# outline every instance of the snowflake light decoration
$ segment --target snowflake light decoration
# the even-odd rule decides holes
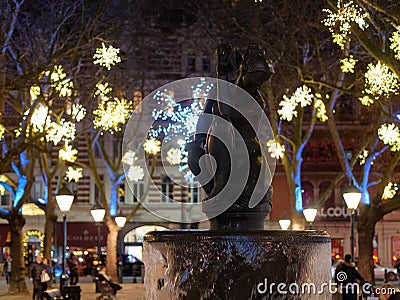
[[[398,185],[396,183],[388,182],[389,183],[385,186],[384,191],[382,197],[383,200],[388,200],[393,198],[396,194],[398,189]]]
[[[282,108],[277,111],[279,115],[281,120],[292,121],[293,117],[297,117],[297,113],[296,109],[299,103],[302,108],[304,108],[312,103],[315,96],[312,93],[311,89],[304,85],[302,87],[298,87],[289,99],[285,94],[282,101],[280,101],[279,106]]]
[[[2,140],[5,132],[5,128],[1,123],[0,125],[0,140]]]
[[[340,68],[343,73],[354,73],[354,69],[355,65],[358,60],[356,59],[354,59],[353,55],[350,55],[350,56],[340,60],[341,64]]]
[[[385,144],[391,146],[391,151],[399,151],[400,149],[400,132],[398,127],[393,123],[389,124],[382,124],[380,128],[378,130],[378,136],[381,141]]]
[[[143,179],[144,177],[144,170],[140,166],[134,165],[136,166],[131,166],[128,171],[128,173],[127,175],[130,180],[133,181],[137,182]]]
[[[316,110],[316,115],[318,119],[322,122],[325,122],[327,119],[328,121],[328,116],[326,114],[326,110],[325,105],[321,98],[321,96],[318,92],[315,96],[314,107]]]
[[[366,163],[366,159],[367,159],[369,155],[369,151],[364,149],[362,153],[359,155],[360,163],[359,161],[360,165],[362,165]],[[374,162],[370,163],[373,164],[373,163]]]
[[[36,100],[40,94],[41,91],[39,86],[34,85],[30,87],[30,96],[32,101]]]
[[[94,64],[98,64],[98,65],[106,67],[109,71],[111,67],[117,63],[121,62],[121,60],[119,56],[120,49],[119,48],[115,48],[111,45],[107,48],[104,43],[102,43],[102,47],[96,49],[96,52],[93,57],[95,60],[94,59]]]
[[[59,158],[62,160],[67,161],[72,163],[76,161],[78,152],[78,150],[72,148],[72,146],[66,143],[63,148],[59,150]]]
[[[74,169],[73,167],[69,166],[66,172],[66,176],[68,181],[70,182],[73,181],[78,182],[80,178],[82,178],[83,177],[82,172],[82,168],[76,168]]]
[[[126,152],[122,158],[122,162],[131,166],[135,163],[134,162],[138,160],[138,159],[134,151],[130,150]]]
[[[133,111],[132,102],[126,99],[122,98],[121,99],[114,97],[113,100],[105,101],[100,102],[97,109],[93,112],[96,117],[93,122],[95,128],[100,128],[106,131],[108,131],[112,134],[117,131],[121,131],[121,126],[129,119],[132,112]]]
[[[112,90],[112,88],[107,82],[105,83],[99,83],[96,85],[96,89],[94,95],[94,96],[98,96],[100,98],[104,101],[108,101],[109,99],[108,94],[110,94]]]
[[[167,109],[161,109],[155,108],[152,113],[152,116],[155,121],[167,121],[162,124],[164,125],[154,126],[150,129],[149,135],[154,138],[161,136],[167,141],[173,137],[183,135],[184,139],[188,140],[190,136],[194,134],[196,127],[198,117],[203,111],[205,101],[207,100],[210,90],[214,87],[214,83],[208,84],[207,83],[205,78],[201,78],[199,83],[195,86],[192,87],[193,93],[193,102],[189,105],[183,105],[175,100],[171,91],[164,90],[156,92],[153,98],[157,101],[157,105],[161,107],[167,107]]]
[[[278,159],[283,157],[285,152],[285,146],[281,144],[277,141],[273,139],[272,139],[267,142],[268,151],[271,155],[272,158],[276,158]]]
[[[392,49],[395,55],[395,58],[399,60],[400,60],[400,32],[398,31],[397,31],[393,33],[389,40],[391,41],[390,49]]]
[[[57,91],[59,92],[59,96],[62,97],[67,97],[72,95],[72,91],[74,86],[73,82],[70,79],[66,78],[67,74],[64,71],[63,67],[60,65],[55,65],[52,72],[50,75],[51,86]]]
[[[143,144],[143,147],[146,153],[150,154],[155,155],[160,152],[161,148],[161,142],[158,140],[154,138],[149,138],[151,139],[147,139]]]
[[[364,96],[357,99],[361,102],[361,104],[365,106],[369,106],[374,103],[374,100],[372,99],[368,96]]]
[[[390,93],[398,94],[398,76],[391,72],[387,66],[378,61],[376,65],[373,65],[371,62],[368,66],[367,71],[365,74],[365,92],[368,94],[373,95],[377,98],[382,95],[388,97]]]
[[[78,122],[79,122],[85,117],[86,113],[86,109],[80,104],[73,104],[72,107],[71,115],[73,119],[74,119]]]
[[[334,42],[340,46],[342,50],[343,49],[350,33],[351,33],[351,23],[355,22],[362,31],[369,26],[366,21],[368,14],[362,10],[362,8],[350,1],[344,4],[342,0],[338,0],[337,5],[337,12],[334,12],[329,9],[324,9],[323,11],[328,13],[328,16],[321,22],[328,27],[332,35]]]
[[[35,109],[31,116],[30,123],[32,127],[34,132],[44,132],[48,123],[49,119],[48,118],[48,111],[49,111],[47,106],[40,104],[39,104]],[[29,113],[29,111],[26,112]]]
[[[178,148],[172,148],[168,150],[166,160],[172,165],[178,165],[181,161],[181,156],[182,154],[180,149]]]

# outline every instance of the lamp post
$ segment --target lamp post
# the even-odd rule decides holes
[[[312,229],[312,224],[314,221],[317,213],[317,209],[315,208],[307,208],[303,210],[303,213],[307,222],[309,223],[309,229]]]
[[[68,276],[65,271],[66,261],[67,228],[66,215],[69,211],[74,200],[74,196],[71,191],[67,188],[64,182],[62,188],[58,192],[55,197],[60,210],[63,216],[63,257],[62,270],[62,274],[60,278],[60,291],[62,291],[63,287],[68,281]]]
[[[279,222],[280,226],[282,230],[287,230],[289,227],[291,223],[291,220],[289,219],[280,219]]]
[[[119,213],[115,218],[115,221],[117,225],[119,230],[120,230],[124,227],[127,218],[123,215],[121,209]],[[122,283],[123,273],[122,266],[122,262],[119,262],[118,267],[118,280],[121,284]]]
[[[101,235],[101,222],[103,221],[105,213],[105,209],[96,202],[96,203],[92,209],[91,210],[91,214],[94,220],[97,227],[97,247],[98,247],[97,251],[98,257],[98,261],[100,261],[101,257],[101,245],[100,241]]]
[[[100,267],[101,253],[101,245],[100,241],[101,235],[101,225],[104,218],[105,213],[105,209],[96,201],[96,203],[92,209],[91,210],[91,214],[95,222],[97,229],[97,254],[98,258],[97,259],[98,263],[98,267]],[[98,281],[96,281],[96,293],[100,291],[100,287],[99,286]],[[97,271],[95,274],[97,275]]]
[[[357,188],[352,185],[350,185],[344,189],[343,193],[343,197],[348,208],[351,212],[351,238],[350,236],[351,242],[351,253],[353,261],[355,259],[354,255],[355,239],[355,221],[356,211],[358,206],[361,199],[361,193]]]

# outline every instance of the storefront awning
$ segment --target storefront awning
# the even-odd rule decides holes
[[[97,246],[97,227],[94,222],[67,222],[67,246],[77,247],[88,248]],[[57,237],[58,245],[61,246],[63,241],[63,223],[59,222],[57,224]],[[105,246],[107,237],[107,230],[106,226],[103,222],[101,226],[101,231],[100,240],[101,246]]]

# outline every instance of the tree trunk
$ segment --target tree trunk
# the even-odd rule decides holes
[[[47,257],[50,261],[51,256],[51,252],[53,241],[54,243],[53,239],[54,227],[57,220],[57,216],[54,213],[54,201],[49,199],[47,204],[46,207],[46,214],[45,231],[44,244],[43,257]]]
[[[117,225],[115,223],[110,216],[106,216],[106,223],[108,228],[107,243],[107,261],[106,259],[107,267],[107,275],[109,275],[113,281],[117,282],[118,281],[117,270],[117,242],[119,229]]]
[[[9,221],[11,237],[11,248],[12,264],[11,281],[9,287],[9,294],[28,294],[29,292],[25,281],[26,277],[26,273],[24,259],[23,229],[25,223],[25,219],[20,213],[16,212],[12,212],[10,216]]]
[[[375,226],[376,222],[365,215],[369,215],[364,213],[365,214],[360,214],[359,222],[357,227],[358,231],[358,269],[364,279],[370,282],[374,282],[374,269],[372,255],[373,257],[373,240],[375,233]],[[364,221],[365,218],[370,219]]]

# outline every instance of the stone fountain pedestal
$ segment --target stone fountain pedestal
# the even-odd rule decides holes
[[[325,231],[283,231],[279,230],[261,231],[215,231],[183,230],[181,231],[164,231],[150,232],[145,236],[144,249],[146,299],[156,300],[177,299],[224,299],[228,300],[263,299],[331,299],[331,294],[329,290],[331,258],[330,236]]]

